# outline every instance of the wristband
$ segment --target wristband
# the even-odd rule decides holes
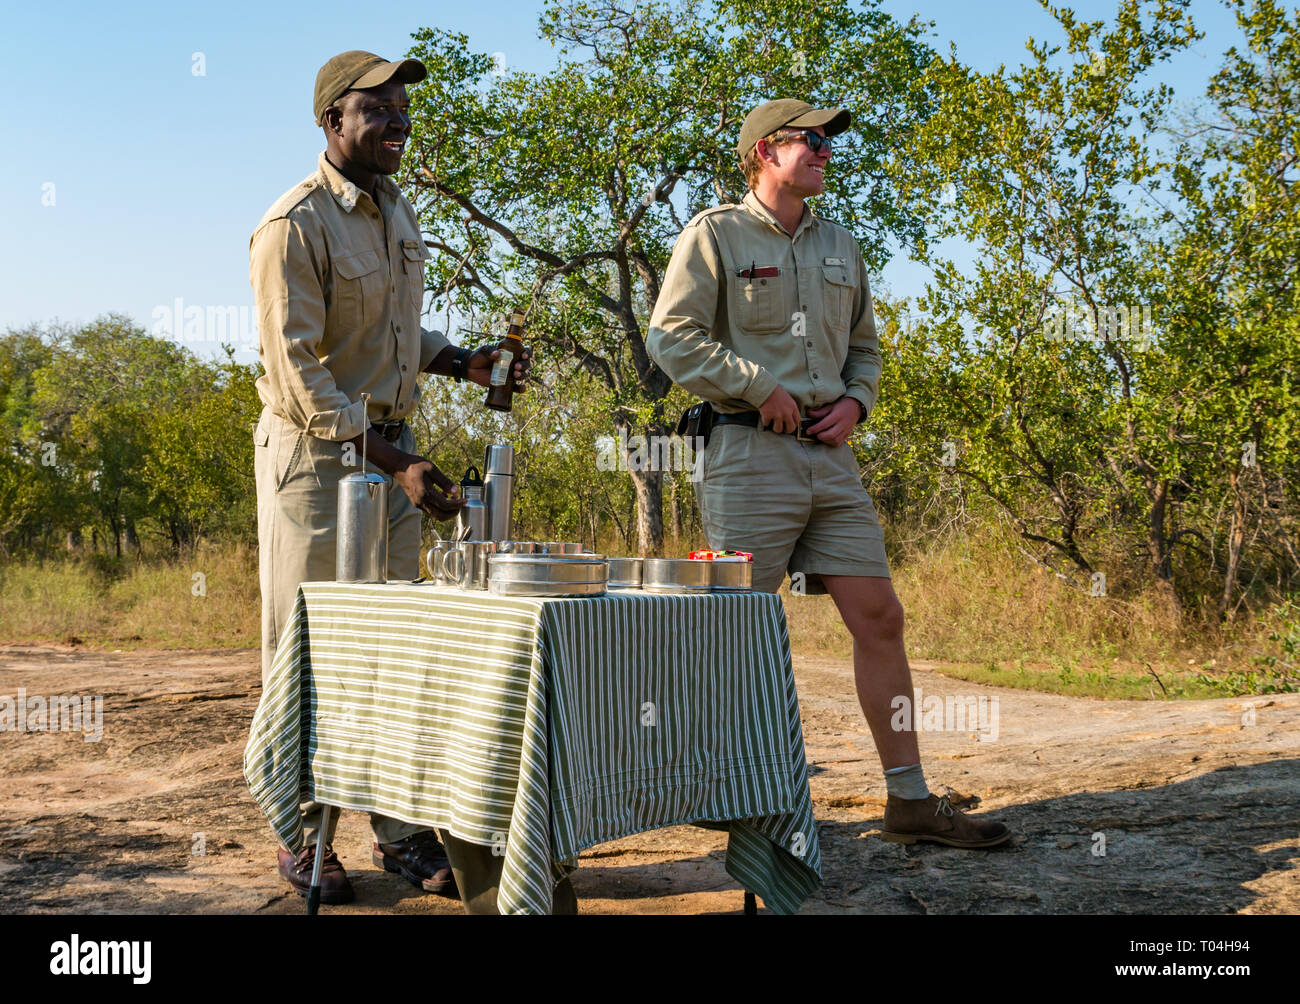
[[[466,347],[460,347],[457,351],[452,361],[451,368],[451,375],[456,381],[463,382],[466,378],[466,369],[468,362],[474,351]]]

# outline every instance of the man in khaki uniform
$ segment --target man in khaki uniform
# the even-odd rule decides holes
[[[427,252],[413,208],[387,176],[397,171],[411,124],[405,85],[423,79],[427,70],[417,59],[390,62],[368,52],[351,51],[332,58],[317,75],[313,110],[328,142],[314,172],[279,198],[260,221],[250,241],[250,278],[257,302],[261,359],[266,372],[256,383],[264,407],[255,434],[264,676],[268,674],[300,582],[334,579],[338,480],[359,469],[364,434],[368,462],[394,479],[389,498],[389,576],[397,580],[418,578],[421,511],[446,520],[463,504],[448,477],[415,451],[414,435],[404,420],[418,405],[420,372],[442,373],[486,385],[496,351],[455,347],[441,334],[420,325]],[[372,814],[375,863],[432,892],[452,887],[451,869],[436,835],[423,827]],[[317,843],[324,843],[322,903],[351,901],[353,890],[330,845],[333,832],[319,836],[320,806],[308,801],[302,805],[307,846],[298,856],[279,849],[279,871],[301,895],[308,888]],[[527,355],[513,370],[520,382],[528,369]]]
[[[829,592],[854,639],[855,684],[887,778],[884,838],[906,843],[929,840],[966,848],[997,846],[1012,835],[1004,824],[968,817],[926,787],[912,717],[896,729],[894,697],[914,698],[903,642],[903,610],[892,588],[881,528],[848,440],[853,428],[868,416],[877,398],[881,362],[864,259],[850,231],[812,214],[804,200],[821,193],[833,137],[849,127],[850,113],[840,109],[819,110],[802,101],[781,99],[758,106],[744,120],[737,149],[750,189],[740,204],[708,209],[691,220],[678,238],[650,324],[647,351],[668,376],[709,403],[715,412],[699,489],[704,528],[711,548],[754,552],[754,588],[776,591],[789,570],[793,593]]]

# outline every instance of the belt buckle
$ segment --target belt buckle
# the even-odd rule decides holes
[[[817,424],[815,419],[801,420],[801,421],[794,434],[798,442],[802,442],[817,443],[821,441],[815,436],[808,435],[806,431],[807,427],[813,424]]]

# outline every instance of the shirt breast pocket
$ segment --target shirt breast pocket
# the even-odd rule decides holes
[[[422,313],[425,285],[425,263],[431,256],[422,240],[402,240],[403,261],[409,292],[417,317]]]
[[[736,277],[734,281],[735,301],[735,315],[738,327],[748,334],[768,334],[780,332],[788,328],[791,321],[786,314],[786,304],[780,277],[758,278]]]
[[[334,282],[332,307],[340,325],[353,330],[371,326],[379,321],[383,311],[386,279],[381,270],[381,260],[379,254],[371,249],[346,255],[335,255],[332,260]]]
[[[847,334],[857,285],[849,279],[846,269],[841,266],[823,266],[823,293],[826,324],[832,334]]]

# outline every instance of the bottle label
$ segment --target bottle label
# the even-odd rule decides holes
[[[513,360],[513,353],[507,350],[501,350],[500,356],[494,364],[490,376],[490,386],[497,387],[506,385],[507,380]]]

